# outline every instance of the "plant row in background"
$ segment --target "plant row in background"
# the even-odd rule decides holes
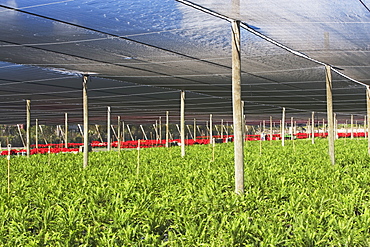
[[[11,179],[10,196],[7,192],[6,159],[2,159],[0,189],[0,246],[237,246],[370,246],[370,205],[369,200],[370,170],[370,159],[367,153],[367,143],[364,139],[336,140],[337,165],[332,166],[327,156],[327,141],[319,138],[314,145],[308,140],[287,141],[284,148],[277,142],[248,142],[245,146],[245,195],[237,196],[234,191],[233,143],[223,143],[215,146],[215,158],[212,162],[212,147],[208,145],[196,145],[188,147],[186,156],[182,159],[179,147],[133,150],[123,150],[119,152],[98,152],[90,154],[90,166],[82,169],[82,154],[44,155],[11,158]]]

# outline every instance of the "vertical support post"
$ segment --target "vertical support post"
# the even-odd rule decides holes
[[[107,150],[110,151],[111,149],[111,108],[109,105],[107,108]]]
[[[331,67],[328,65],[325,66],[326,78],[326,85],[327,105],[327,112],[328,132],[328,138],[329,154],[332,166],[333,165],[335,164],[335,143],[334,134],[334,116],[333,112],[332,93],[332,84]]]
[[[241,98],[241,61],[240,38],[240,21],[231,21],[232,27],[232,90],[233,112],[234,139],[234,151],[235,173],[235,192],[238,194],[244,194],[244,159],[243,136],[243,116]]]
[[[39,129],[38,124],[38,119],[36,119],[36,123],[35,134],[36,149],[38,149],[38,127]]]
[[[270,141],[272,141],[273,137],[273,129],[272,116],[270,116]]]
[[[370,88],[368,85],[366,88],[366,94],[367,110],[367,130],[368,146],[368,153],[370,156],[370,132],[369,134],[370,128]]]
[[[161,144],[162,138],[162,124],[161,115],[159,118],[159,138]]]
[[[221,139],[223,140],[223,132],[224,124],[223,119],[221,119]],[[222,141],[222,142],[223,142],[224,141]]]
[[[312,140],[312,144],[316,143],[315,142],[314,138],[315,130],[314,114],[314,112],[312,112],[312,116],[311,121],[312,121],[311,126],[311,133],[312,137],[311,135]]]
[[[122,142],[125,142],[125,124],[123,120],[122,123]]]
[[[30,109],[31,105],[30,100],[27,100],[26,103],[27,118],[26,121],[26,149],[27,157],[31,156],[30,155],[30,132],[31,118],[31,114]]]
[[[354,119],[352,113],[351,116],[351,139],[355,138],[354,137],[353,125]]]
[[[210,114],[210,144],[213,144],[213,127],[212,114]]]
[[[167,147],[169,147],[169,113],[170,112],[166,111],[166,140],[165,147],[169,148]]]
[[[180,94],[180,124],[181,128],[180,132],[181,146],[181,156],[184,157],[185,155],[185,91],[182,90]]]
[[[285,107],[283,107],[282,114],[281,129],[282,147],[283,146],[285,146]]]
[[[88,165],[88,158],[89,146],[88,148],[89,143],[89,139],[88,128],[89,124],[88,113],[88,102],[87,89],[88,75],[83,75],[83,111],[84,131],[83,130],[84,137],[84,147],[83,162],[83,166],[85,169]]]
[[[118,147],[119,152],[121,148],[121,119],[119,115],[117,118],[118,125],[117,126],[117,135]]]
[[[194,141],[196,141],[196,120],[194,117],[193,129],[193,133]]]
[[[291,129],[291,140],[294,140],[294,125],[293,127],[294,123],[294,119],[295,118],[291,117],[291,125],[290,123]]]
[[[65,148],[68,148],[68,113],[65,113],[65,134],[64,132],[65,136]]]

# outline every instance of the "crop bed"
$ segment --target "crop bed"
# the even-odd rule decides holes
[[[138,151],[134,149],[117,152],[98,152],[90,154],[90,166],[82,169],[82,154],[66,153],[15,157],[10,160],[11,189],[9,196],[7,189],[7,159],[1,158],[0,183],[0,246],[370,246],[370,205],[369,201],[370,179],[370,159],[367,153],[367,143],[364,139],[336,140],[337,165],[332,166],[327,156],[326,139],[318,139],[313,146],[310,140],[286,141],[283,148],[279,142],[248,142],[245,146],[245,195],[239,196],[234,193],[233,143],[216,144],[215,149],[215,159],[212,161],[212,147],[208,145],[188,146],[186,158],[180,158],[180,147],[148,149],[141,149],[139,167],[137,162]]]

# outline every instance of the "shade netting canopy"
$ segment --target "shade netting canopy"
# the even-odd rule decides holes
[[[45,123],[63,123],[64,113],[68,112],[70,121],[82,123],[82,74],[90,74],[88,86],[90,121],[96,123],[105,122],[107,105],[112,107],[112,114],[130,122],[153,122],[169,110],[172,121],[179,120],[180,90],[186,90],[186,118],[189,122],[193,117],[205,122],[211,113],[215,118],[232,121],[231,58],[231,35],[230,20],[241,20],[242,97],[247,120],[257,121],[280,118],[282,107],[286,108],[287,115],[300,119],[307,119],[313,110],[321,118],[326,117],[325,64],[333,66],[333,103],[338,119],[347,119],[351,113],[361,120],[366,113],[366,85],[370,84],[370,0],[335,1],[331,0],[275,0],[271,1],[201,0],[186,1],[166,0],[115,1],[89,0],[82,1],[72,0],[0,0],[0,116],[4,124],[21,123],[25,121],[25,99],[31,99],[32,118]]]

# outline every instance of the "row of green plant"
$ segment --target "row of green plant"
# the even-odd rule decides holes
[[[11,187],[9,195],[7,191],[7,159],[1,161],[0,228],[0,246],[370,246],[370,212],[369,207],[370,161],[365,140],[336,140],[337,164],[332,166],[327,156],[327,141],[319,139],[313,146],[310,140],[286,141],[283,148],[279,142],[248,142],[245,146],[245,194],[239,195],[234,194],[234,182],[233,143],[216,144],[213,161],[211,144],[187,147],[187,155],[182,159],[179,147],[148,149],[134,150],[90,153],[89,167],[82,169],[82,154],[35,155],[29,158],[17,157],[10,160]]]

